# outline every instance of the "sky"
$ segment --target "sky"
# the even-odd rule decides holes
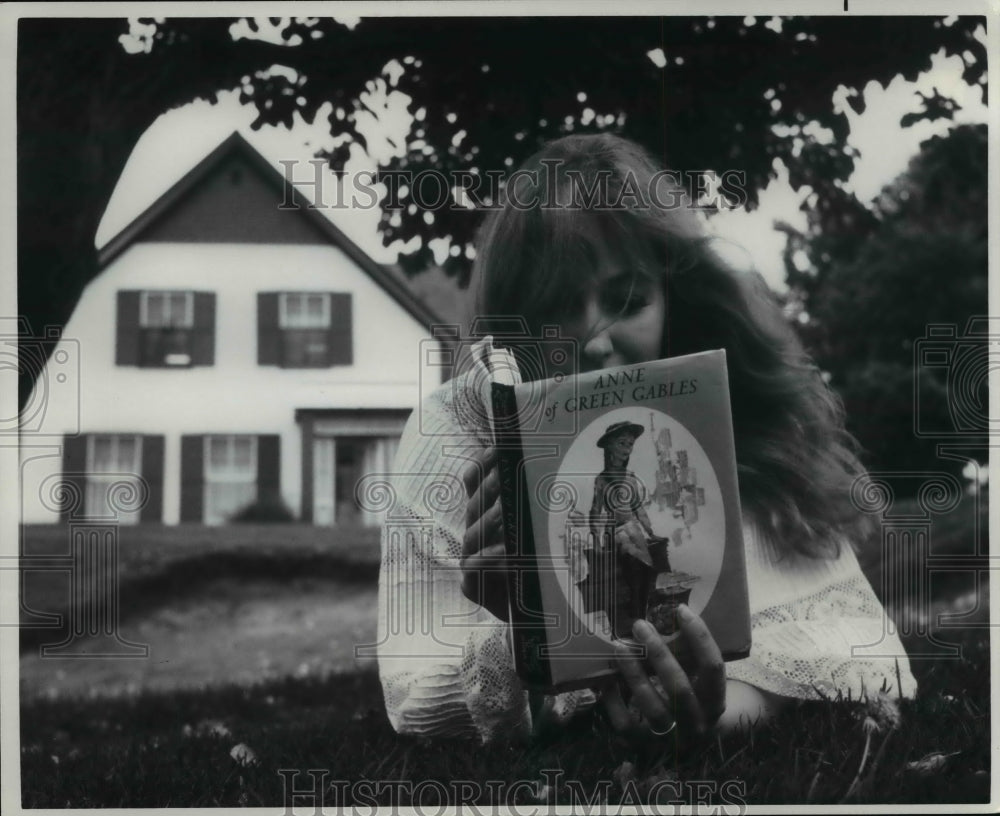
[[[162,115],[138,142],[106,211],[95,240],[100,248],[227,136],[236,129],[283,173],[281,161],[296,160],[295,179],[313,179],[315,170],[309,163],[318,148],[332,146],[323,110],[311,126],[299,120],[291,131],[278,127],[252,131],[253,110],[240,105],[235,92],[223,94],[218,103],[197,102]],[[833,100],[850,120],[850,142],[861,153],[849,185],[863,201],[870,201],[907,166],[921,142],[959,123],[987,121],[987,110],[976,89],[971,89],[961,80],[962,62],[958,56],[946,60],[940,53],[932,60],[932,69],[911,83],[899,77],[885,88],[872,81],[865,90],[866,111],[859,116],[841,100]],[[739,209],[712,216],[709,228],[727,239],[737,256],[748,257],[776,292],[785,290],[783,258],[785,235],[773,227],[776,220],[803,230],[807,221],[800,207],[809,190],[795,191],[789,186],[785,169],[778,165],[778,177],[761,193],[760,206],[753,211]],[[348,173],[374,170],[377,162],[393,155],[412,122],[405,95],[382,87],[366,101],[380,113],[381,122],[371,115],[359,126],[368,138],[369,155],[355,150],[347,166]],[[323,212],[378,263],[394,263],[400,245],[384,248],[377,232],[379,209],[328,209]],[[961,108],[952,120],[924,121],[905,129],[898,126],[901,116],[921,109],[918,91],[928,95],[935,88],[956,100]],[[335,200],[336,178],[324,172],[323,199]],[[443,244],[431,247],[443,253]],[[126,47],[140,47],[126,41]]]

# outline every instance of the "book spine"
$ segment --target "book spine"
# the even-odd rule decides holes
[[[527,486],[523,477],[523,449],[514,390],[511,386],[493,382],[492,387],[492,402],[502,518],[508,562],[508,587],[515,668],[523,681],[530,686],[551,686],[551,668],[545,652],[547,633],[544,623],[542,598]]]

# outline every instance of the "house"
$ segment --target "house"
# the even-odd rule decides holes
[[[78,395],[45,404],[45,427],[53,446],[46,452],[34,443],[22,453],[22,520],[27,523],[56,522],[71,511],[91,517],[114,515],[123,523],[224,523],[248,504],[281,502],[301,521],[325,526],[342,521],[377,522],[355,499],[355,487],[362,475],[388,471],[403,425],[420,395],[421,355],[440,346],[430,331],[436,317],[392,274],[369,257],[299,193],[241,135],[234,133],[99,250],[100,272],[86,288],[36,389],[55,383],[54,366],[68,362],[79,373]],[[120,499],[142,479],[148,489],[145,503],[138,510]],[[54,480],[72,488],[53,492]]]

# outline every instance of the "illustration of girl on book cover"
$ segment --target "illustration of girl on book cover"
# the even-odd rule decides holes
[[[593,537],[583,551],[586,562],[585,576],[577,584],[584,596],[584,612],[605,611],[610,617],[611,627],[616,637],[629,636],[634,619],[647,618],[663,635],[672,635],[676,629],[675,613],[678,604],[689,602],[692,585],[699,580],[698,576],[672,569],[669,559],[670,539],[655,532],[646,508],[655,501],[659,510],[669,510],[689,528],[697,518],[698,489],[693,483],[695,470],[687,466],[687,451],[678,451],[678,463],[671,458],[670,430],[664,427],[655,443],[657,462],[655,490],[651,496],[645,485],[628,466],[636,441],[646,430],[641,424],[625,420],[610,424],[595,444],[604,451],[604,468],[595,478],[592,504],[587,519]],[[676,534],[679,538],[686,529],[681,526]],[[704,492],[701,488],[700,499],[704,505]],[[650,425],[653,430],[653,417],[650,413]]]

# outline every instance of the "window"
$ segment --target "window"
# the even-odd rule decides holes
[[[141,293],[140,304],[140,327],[142,364],[148,366],[190,366],[192,361],[191,347],[193,324],[193,292],[147,291]]]
[[[241,509],[254,502],[257,496],[257,440],[255,436],[205,436],[203,456],[204,466],[204,521],[208,524],[224,524]]]
[[[139,510],[128,512],[121,510],[122,502],[115,500],[118,493],[124,498],[131,491],[139,492],[142,469],[142,437],[134,435],[119,435],[95,434],[87,437],[86,479],[85,488],[85,516],[91,518],[103,518],[116,517],[119,522],[125,524],[134,524],[139,522]]]
[[[287,368],[315,368],[352,364],[351,294],[345,293],[319,292],[275,292],[271,293],[258,293],[258,364],[263,365],[274,365]]]
[[[181,435],[180,504],[181,522],[221,524],[231,520],[232,516],[255,501],[272,502],[282,501],[280,486],[281,464],[281,434],[204,435],[200,434]]]
[[[283,363],[286,367],[326,367],[329,348],[328,340],[330,324],[330,296],[324,293],[282,293],[279,298],[279,326],[282,331]]]
[[[279,325],[284,329],[301,329],[328,328],[330,324],[330,298],[328,293],[285,293],[280,296]]]
[[[141,293],[140,306],[140,325],[149,328],[193,328],[193,292],[146,291]]]
[[[184,367],[214,364],[214,333],[215,293],[174,290],[147,290],[143,291],[119,291],[118,296],[116,364],[121,365],[134,365],[144,367]]]

